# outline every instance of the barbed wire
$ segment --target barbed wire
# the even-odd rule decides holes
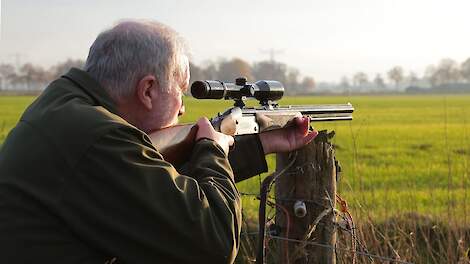
[[[344,251],[371,258],[383,261],[388,261],[396,263],[405,264],[413,264],[415,263],[401,260],[399,260],[375,254],[370,253],[366,251],[361,251],[345,248],[323,244],[317,242],[300,240],[296,239],[288,238],[272,235],[268,232],[266,232],[266,236],[270,238],[270,239],[287,241],[288,242],[302,243],[306,243],[309,245],[322,247],[327,248],[334,250]],[[254,236],[258,235],[258,232],[245,232],[241,234],[244,236]]]
[[[319,243],[311,241],[306,241],[276,236],[268,236],[272,239],[276,239],[281,240],[298,243],[305,243],[309,245],[317,246],[327,248],[334,250],[346,251],[349,252],[364,256],[370,257],[376,259],[384,261],[388,261],[396,263],[409,264],[414,264],[411,262],[409,262],[395,259],[374,254],[367,253],[367,252],[344,248]]]
[[[280,201],[281,202],[297,202],[295,201],[301,200],[305,203],[309,203],[324,207],[324,209],[329,208],[323,204],[315,200],[308,199],[304,199],[298,198],[297,199],[291,198],[281,198],[270,196],[268,196],[268,198],[276,201],[276,202]],[[260,194],[257,193],[253,193],[239,192],[241,196],[252,196],[259,200],[260,198]]]
[[[411,263],[413,262],[408,262],[374,254],[370,253],[367,248],[357,236],[353,229],[355,229],[354,225],[347,228],[343,227],[338,223],[334,221],[334,225],[341,230],[346,232],[351,236],[355,243],[351,245],[353,249],[348,249],[336,246],[329,245],[311,241],[294,239],[273,235],[274,231],[266,231],[266,237],[273,239],[278,239],[290,242],[295,242],[302,243],[305,245],[312,245],[330,248],[336,250],[349,252],[351,253],[364,256],[369,258],[373,263],[375,259],[386,261],[391,261],[397,263]],[[248,236],[252,236],[259,235],[259,231],[257,232],[245,232],[241,235]],[[360,251],[355,249],[357,244],[361,249]],[[268,203],[272,208],[276,204]],[[271,222],[273,219],[268,217],[269,220],[266,222]],[[323,225],[319,222],[314,225]],[[345,216],[338,214],[339,216],[344,218]],[[337,214],[338,210],[334,209]]]
[[[258,253],[256,258],[256,262],[263,263],[266,246],[264,242],[264,238],[284,241],[299,243],[304,247],[308,245],[328,248],[334,251],[336,256],[338,251],[348,252],[352,253],[352,263],[355,263],[357,255],[363,256],[369,258],[374,264],[376,260],[407,264],[412,264],[412,262],[404,261],[396,258],[388,257],[370,253],[357,235],[355,225],[352,216],[348,210],[346,201],[337,195],[335,198],[339,202],[340,210],[337,210],[334,201],[328,192],[325,190],[326,196],[322,202],[317,200],[297,198],[275,197],[269,195],[272,187],[276,182],[276,180],[282,176],[293,174],[301,174],[305,173],[305,169],[310,169],[316,171],[323,169],[311,162],[307,162],[299,166],[292,167],[297,157],[297,152],[290,154],[288,164],[281,170],[273,173],[261,181],[261,176],[258,174],[260,189],[260,193],[239,192],[243,196],[251,196],[260,201],[259,228],[258,232],[244,232],[240,235],[247,236],[258,235]],[[274,222],[274,216],[269,217],[269,212],[266,220],[266,204],[272,210],[281,205],[277,203],[294,202],[299,201],[309,204],[313,204],[319,207],[323,207],[323,212],[322,217],[314,222],[310,227],[308,234],[303,240],[290,238],[289,235],[282,237],[278,235],[279,231],[266,230],[267,226]],[[312,232],[314,232],[317,225],[325,225],[319,222],[324,215],[333,213],[334,218],[333,225],[351,236],[350,248],[339,247],[337,244],[333,245],[324,244],[308,240]],[[338,221],[338,217],[343,220],[343,226]],[[286,210],[286,217],[290,217]],[[285,255],[286,261],[290,258]],[[396,257],[401,258],[397,253]],[[330,203],[325,206],[325,202]],[[288,250],[286,245],[286,251]]]
[[[297,151],[289,153],[289,158],[290,160],[286,166],[279,171],[275,171],[264,179],[260,187],[260,194],[259,196],[260,202],[258,218],[259,225],[258,250],[256,259],[256,263],[264,263],[264,257],[266,248],[264,243],[266,227],[266,206],[268,198],[267,196],[270,192],[271,188],[278,178],[284,174],[285,172],[289,170],[291,166],[295,163],[297,156],[298,152]]]

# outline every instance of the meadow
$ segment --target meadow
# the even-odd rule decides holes
[[[413,216],[433,223],[430,228],[434,228],[438,222],[447,227],[466,228],[470,220],[470,192],[468,191],[470,183],[470,95],[430,95],[422,96],[388,95],[386,96],[333,96],[289,97],[281,100],[280,105],[297,104],[330,104],[351,102],[355,108],[354,121],[332,122],[324,122],[313,124],[317,130],[333,130],[337,133],[332,142],[335,147],[337,159],[341,162],[342,170],[338,191],[349,203],[350,209],[358,223],[380,225],[401,216],[407,218]],[[0,145],[5,138],[8,132],[15,124],[27,105],[34,100],[34,97],[20,96],[2,96],[0,100]],[[193,122],[200,116],[211,116],[231,106],[231,102],[223,101],[203,101],[185,97],[186,114],[180,122]],[[243,197],[244,213],[247,219],[256,219],[259,201],[250,196]],[[238,183],[239,191],[246,193],[259,193],[259,182],[266,174]],[[451,237],[456,240],[463,239],[454,243],[460,247],[468,247],[469,241],[464,231],[464,235],[457,234]],[[409,254],[412,261],[424,263],[428,260],[439,262],[439,256],[445,253],[436,252],[435,255],[422,260]],[[269,171],[275,170],[274,156],[268,156]],[[442,246],[444,250],[452,245],[447,244]],[[380,246],[373,248],[381,252]],[[388,253],[387,249],[383,249],[382,253]],[[445,260],[449,255],[441,256]],[[446,235],[447,241],[452,238]]]
[[[438,216],[446,220],[450,217],[461,223],[468,223],[466,203],[470,196],[467,192],[469,181],[470,141],[469,123],[470,119],[470,95],[454,95],[429,96],[376,96],[326,97],[294,97],[282,99],[281,104],[325,104],[350,102],[355,106],[354,121],[324,122],[313,124],[317,130],[334,130],[336,135],[332,142],[336,148],[336,155],[342,166],[343,171],[339,185],[339,191],[350,203],[353,209],[357,208],[357,215],[367,211],[367,216],[376,219],[386,219],[396,214],[405,214],[409,212]],[[188,114],[182,121],[190,122],[203,114],[209,116],[230,106],[230,103],[219,101],[195,101],[188,98],[187,103]],[[253,193],[259,190],[259,179],[256,177],[239,184],[239,188],[242,192]],[[250,209],[257,210],[257,201],[248,198],[244,203],[249,215],[255,215]],[[271,172],[275,167],[274,156],[270,156],[268,162]]]

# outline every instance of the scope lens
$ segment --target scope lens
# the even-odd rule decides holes
[[[220,99],[224,98],[226,92],[226,88],[224,84],[220,81],[214,80],[207,80],[205,81],[195,81],[191,86],[191,93],[195,98],[200,99]]]
[[[192,96],[198,99],[204,99],[207,97],[210,88],[208,86],[204,81],[195,81],[191,86],[191,92]]]

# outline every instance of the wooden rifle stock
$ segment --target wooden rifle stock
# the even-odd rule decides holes
[[[198,128],[196,124],[184,124],[180,125],[177,125],[170,127],[151,132],[149,136],[153,144],[162,155],[165,160],[176,166],[182,165],[185,161],[189,160],[189,157],[192,152]]]

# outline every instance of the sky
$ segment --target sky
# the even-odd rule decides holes
[[[338,82],[342,76],[350,76],[359,71],[367,73],[371,79],[378,73],[385,75],[388,70],[397,65],[402,66],[406,72],[413,71],[421,76],[428,65],[437,63],[444,58],[451,58],[460,63],[470,57],[470,35],[468,31],[470,23],[470,0],[292,0],[288,1],[272,0],[239,0],[235,1],[221,0],[174,0],[170,1],[152,0],[115,1],[105,0],[1,0],[0,62],[17,63],[30,62],[47,67],[68,58],[85,59],[90,45],[99,33],[122,19],[153,19],[171,26],[186,39],[192,50],[192,59],[197,65],[209,60],[240,58],[252,62],[271,59],[268,50],[274,50],[276,60],[298,69],[304,75],[312,76],[319,82]]]

